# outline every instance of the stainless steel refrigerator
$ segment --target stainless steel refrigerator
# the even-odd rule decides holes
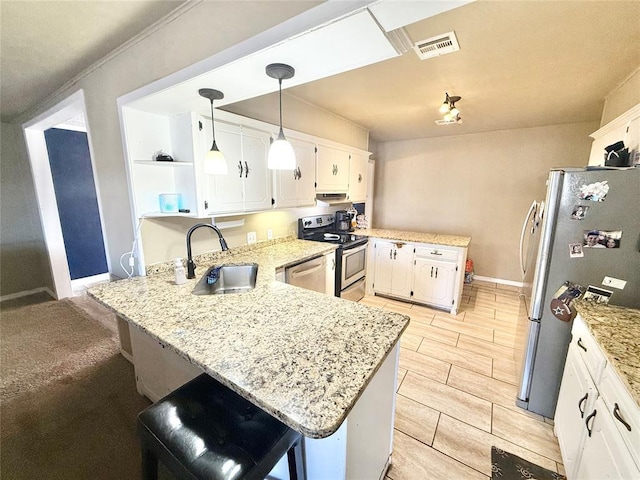
[[[524,292],[527,314],[521,316],[516,334],[516,364],[520,372],[517,406],[553,419],[569,342],[572,319],[564,318],[551,308],[551,303],[567,281],[589,290],[585,295],[612,305],[640,308],[640,168],[623,170],[603,169],[566,169],[552,169],[547,184],[547,193],[544,202],[533,202],[523,224],[520,261],[524,280]],[[625,287],[619,290],[617,280],[627,281]],[[563,301],[570,307],[566,294]]]

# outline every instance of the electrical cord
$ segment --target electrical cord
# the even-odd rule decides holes
[[[135,260],[135,256],[136,247],[138,242],[139,234],[144,217],[140,217],[139,220],[134,237],[131,250],[122,254],[120,258],[119,263],[123,271],[127,274],[127,278],[132,278],[134,273]],[[123,264],[123,260],[128,254],[129,260],[128,265],[131,269],[129,272]]]

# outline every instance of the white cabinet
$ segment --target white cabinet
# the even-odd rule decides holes
[[[200,167],[199,174],[203,180],[205,185],[203,193],[205,209],[208,214],[264,210],[271,208],[272,201],[270,173],[267,169],[267,156],[270,143],[270,136],[268,132],[216,120],[215,124],[216,134],[216,142],[220,151],[224,154],[228,167],[228,175],[204,175]],[[203,126],[201,133],[201,147],[203,152],[207,151],[212,143],[211,120],[203,117],[201,121]]]
[[[606,147],[619,141],[623,141],[625,145],[629,150],[630,155],[639,154],[640,148],[640,104],[638,104],[590,135],[593,139],[589,161],[589,166],[602,165],[605,163],[604,155]]]
[[[294,150],[296,157],[296,167],[294,171],[275,171],[274,178],[275,208],[310,206],[315,206],[315,171],[316,155],[315,151],[316,147],[314,143],[289,136],[287,137]]]
[[[460,304],[464,279],[464,265],[466,261],[466,248],[418,243],[395,242],[386,240],[371,239],[370,259],[367,279],[372,278],[366,289],[369,294],[382,294],[408,301],[425,304],[448,310],[455,315]]]
[[[443,251],[436,248],[416,248],[413,272],[413,296],[414,300],[448,308],[452,307],[458,268],[457,263],[457,253],[452,251]]]
[[[352,151],[350,155],[350,166],[349,187],[348,198],[352,203],[366,202],[368,174],[368,160],[369,154],[355,153]]]
[[[350,155],[348,151],[336,147],[318,144],[316,155],[316,193],[347,193],[349,186],[349,179]]]
[[[640,410],[627,391],[588,330],[583,320],[578,316],[574,321],[571,341],[563,375],[555,416],[555,427],[568,479],[592,480],[611,479],[640,479],[640,464],[636,464],[640,447],[637,439],[640,426]]]
[[[413,255],[414,251],[413,246],[402,242],[394,242],[376,241],[374,245],[375,253],[375,269],[373,286],[373,290],[377,293],[386,294],[406,299],[411,298],[411,288]]]
[[[160,342],[135,327],[130,327],[130,333],[133,359],[137,390],[141,394],[155,402],[164,396],[202,373],[202,369],[193,365]]]
[[[584,422],[586,415],[593,411],[593,407],[597,398],[597,389],[577,351],[573,343],[569,349],[561,384],[561,388],[555,414],[555,428],[563,458],[565,471],[574,473],[583,449],[584,433]]]
[[[610,415],[602,398],[598,398],[593,409],[585,421],[586,438],[580,462],[575,475],[575,479],[586,480],[637,480],[640,476],[640,471],[635,464],[615,426],[613,417]]]

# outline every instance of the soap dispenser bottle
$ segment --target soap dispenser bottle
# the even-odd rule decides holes
[[[175,281],[176,285],[181,285],[186,283],[186,274],[184,266],[181,258],[176,258],[174,262]]]

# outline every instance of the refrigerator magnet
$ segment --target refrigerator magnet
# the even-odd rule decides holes
[[[608,304],[613,292],[589,285],[584,295],[583,300],[584,300],[599,304]]]
[[[596,230],[584,230],[583,242],[584,248],[620,248],[620,244],[622,235],[622,231]]]
[[[569,244],[569,248],[570,258],[580,258],[584,257],[584,254],[582,244],[578,243],[572,243],[574,244]]]
[[[590,207],[589,206],[579,205],[575,205],[572,212],[571,217],[572,219],[577,220],[583,220],[585,217]]]
[[[576,316],[577,312],[570,306],[572,301],[576,298],[579,298],[585,290],[583,286],[566,281],[555,293],[553,298],[550,303],[550,309],[553,315],[560,320],[565,322],[569,322]]]
[[[596,182],[588,185],[584,184],[580,187],[580,191],[579,198],[586,200],[598,202],[604,201],[609,189],[608,181],[604,181],[600,182]]]

